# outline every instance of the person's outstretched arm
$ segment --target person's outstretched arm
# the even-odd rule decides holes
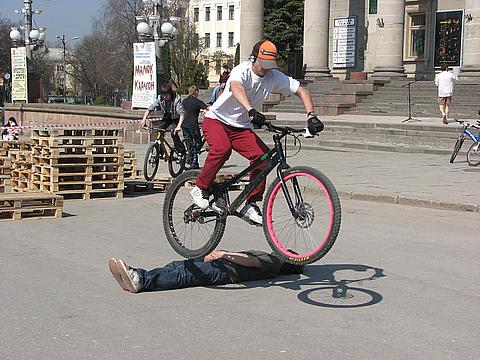
[[[207,255],[204,259],[205,262],[219,259],[223,259],[242,266],[249,267],[261,268],[262,264],[258,258],[245,254],[246,253],[231,252],[220,250],[216,250],[211,253]]]
[[[308,90],[300,86],[295,94],[295,95],[299,97],[304,105],[307,114],[314,111],[314,108],[313,101],[310,94]]]

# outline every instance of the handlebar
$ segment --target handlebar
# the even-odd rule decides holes
[[[305,133],[306,129],[304,128],[296,128],[285,126],[285,127],[274,125],[270,122],[266,121],[265,124],[264,124],[268,131],[272,132],[276,132],[284,134],[295,133]]]
[[[476,124],[472,124],[467,121],[454,119],[456,120],[455,121],[463,125],[465,128],[472,127],[480,130],[480,120],[477,120]]]

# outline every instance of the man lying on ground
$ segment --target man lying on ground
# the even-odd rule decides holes
[[[171,262],[165,266],[148,271],[141,268],[134,268],[127,265],[124,261],[114,258],[109,259],[109,268],[112,274],[123,289],[132,293],[167,290],[201,286],[223,285],[256,280],[271,279],[280,275],[302,274],[305,266],[294,265],[284,262],[274,253],[252,250],[237,252],[232,252],[221,250],[216,250],[203,258],[192,260],[183,260]]]

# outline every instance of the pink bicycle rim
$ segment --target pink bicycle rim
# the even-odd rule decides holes
[[[272,224],[272,209],[274,201],[278,192],[281,187],[281,181],[276,185],[272,192],[272,196],[268,199],[267,208],[267,216],[266,220],[269,233],[276,247],[284,254],[289,257],[298,259],[307,258],[313,255],[323,247],[328,240],[329,235],[331,231],[333,224],[334,215],[333,204],[329,194],[323,183],[313,176],[309,174],[302,172],[296,172],[289,174],[285,177],[285,181],[297,176],[305,176],[313,180],[320,185],[327,197],[330,210],[330,216],[328,228],[324,237],[320,245],[313,250],[307,254],[300,254],[296,255],[287,251],[278,239],[278,238]]]

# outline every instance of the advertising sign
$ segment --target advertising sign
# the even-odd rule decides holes
[[[435,40],[435,47],[434,66],[439,67],[445,63],[451,66],[461,66],[463,26],[463,10],[457,10],[455,11],[440,11],[436,13]]]
[[[12,82],[11,84],[12,88],[11,92],[12,102],[19,101],[23,101],[28,102],[27,70],[26,51],[25,47],[20,47],[16,48],[11,48],[12,77]]]
[[[351,68],[356,66],[356,27],[357,23],[355,15],[345,18],[338,18],[334,19],[333,36],[333,45],[332,49],[333,57],[333,68]]]
[[[132,108],[148,108],[156,98],[157,94],[157,79],[155,46],[154,42],[149,42],[147,43],[134,43],[134,72],[133,83]]]

